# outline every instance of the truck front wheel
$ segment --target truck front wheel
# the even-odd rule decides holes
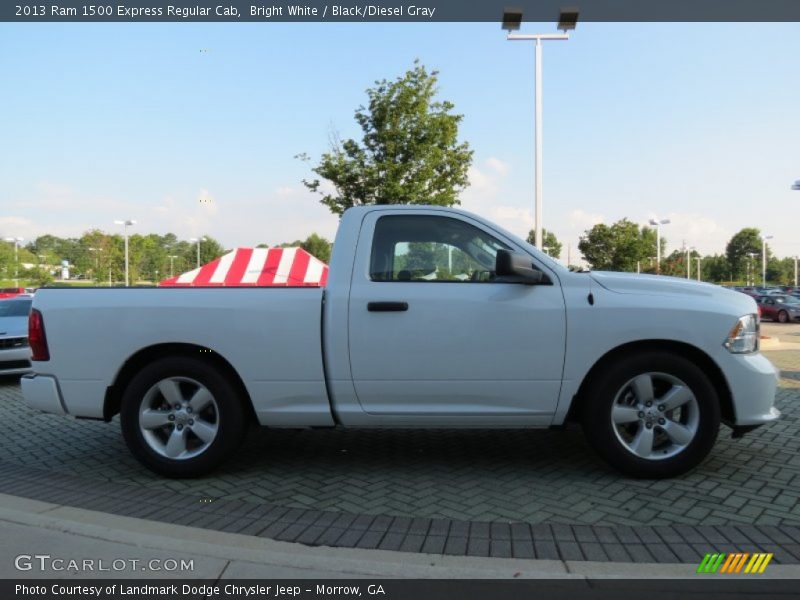
[[[593,381],[584,404],[582,424],[587,439],[600,456],[616,469],[629,476],[644,478],[663,478],[679,475],[698,465],[709,453],[717,437],[720,420],[719,400],[715,388],[701,369],[688,359],[672,353],[652,351],[625,355],[605,370]]]
[[[123,436],[131,452],[143,465],[160,474],[171,477],[193,477],[203,475],[214,469],[236,450],[246,431],[246,419],[241,400],[235,387],[211,365],[204,361],[187,357],[171,357],[158,360],[146,366],[132,378],[123,393],[120,416]]]

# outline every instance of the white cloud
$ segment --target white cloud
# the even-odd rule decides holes
[[[578,230],[581,232],[605,221],[605,217],[601,214],[588,212],[581,209],[575,209],[569,212],[568,218],[569,226],[573,229]]]
[[[204,205],[215,206],[214,202],[214,198],[207,189],[201,189],[198,196],[198,202]]]
[[[296,196],[298,192],[298,189],[288,186],[282,186],[277,188],[275,192],[278,197],[287,197]]]
[[[672,212],[660,217],[670,219],[669,225],[662,225],[661,232],[668,241],[669,252],[684,245],[694,247],[703,254],[724,253],[727,243],[734,233],[715,220],[704,215],[696,213],[684,213]],[[643,224],[647,223],[650,218],[656,218],[652,214]]]
[[[24,240],[23,245],[36,239],[37,237],[48,234],[63,237],[73,237],[78,235],[89,228],[85,228],[78,232],[76,228],[66,224],[56,223],[47,224],[25,217],[11,215],[0,217],[0,239],[8,237],[22,237]]]
[[[496,186],[492,176],[482,171],[474,166],[470,166],[468,170],[469,190],[494,193],[496,190]]]
[[[486,165],[500,175],[504,177],[508,175],[510,171],[510,166],[505,162],[498,158],[494,157],[491,157],[486,160]]]
[[[490,158],[484,161],[488,168],[483,170],[473,165],[468,172],[470,185],[461,195],[461,207],[493,221],[499,225],[524,238],[533,226],[533,217],[530,209],[522,205],[517,205],[508,202],[508,196],[504,191],[505,180],[510,168],[502,161],[496,158]]]

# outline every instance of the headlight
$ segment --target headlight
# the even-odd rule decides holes
[[[741,317],[729,333],[724,345],[731,353],[750,353],[758,350],[759,331],[757,315],[752,314]]]

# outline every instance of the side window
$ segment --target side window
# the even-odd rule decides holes
[[[372,281],[456,282],[488,282],[493,280],[497,250],[509,247],[480,229],[461,220],[449,217],[414,215],[415,216],[391,215],[378,218],[374,232],[370,266],[370,277]]]

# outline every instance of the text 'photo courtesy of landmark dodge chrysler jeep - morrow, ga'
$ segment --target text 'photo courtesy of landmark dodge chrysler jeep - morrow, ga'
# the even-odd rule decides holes
[[[326,288],[217,288],[43,289],[36,293],[28,327],[34,373],[22,377],[22,390],[29,406],[51,413],[109,420],[119,412],[122,432],[131,452],[152,471],[177,478],[207,473],[236,451],[250,422],[273,428],[337,427],[356,428],[541,428],[579,421],[590,444],[606,461],[626,475],[652,478],[676,476],[698,465],[713,447],[721,421],[732,427],[735,436],[780,418],[773,404],[779,375],[770,361],[759,352],[759,328],[756,304],[750,297],[717,286],[668,277],[599,272],[571,272],[534,247],[480,217],[451,208],[391,205],[354,207],[344,213],[335,240]]]

